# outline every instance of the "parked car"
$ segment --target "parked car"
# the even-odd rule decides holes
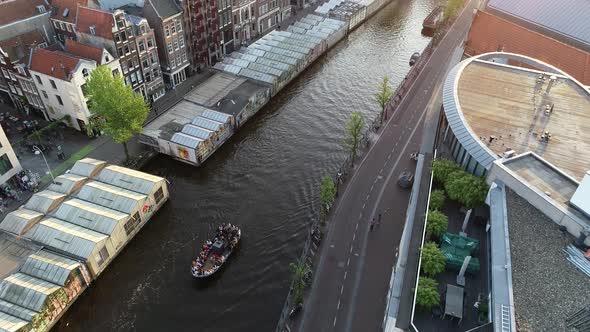
[[[404,171],[399,175],[397,183],[400,187],[406,189],[411,187],[413,183],[414,176],[412,172],[410,171]]]

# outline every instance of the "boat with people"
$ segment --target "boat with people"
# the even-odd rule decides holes
[[[208,239],[202,246],[198,256],[192,261],[191,270],[191,274],[197,278],[203,278],[211,276],[221,268],[231,254],[237,247],[241,237],[241,229],[235,225],[222,223],[217,229],[213,239]]]

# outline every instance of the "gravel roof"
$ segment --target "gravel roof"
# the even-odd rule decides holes
[[[533,206],[513,192],[508,189],[507,198],[508,216],[510,236],[510,245],[513,273],[513,291],[517,323],[523,330],[542,331],[566,331],[565,321],[567,317],[582,308],[590,305],[590,279],[566,260],[566,254],[562,252],[563,248],[575,239],[567,233],[561,232],[556,224]]]

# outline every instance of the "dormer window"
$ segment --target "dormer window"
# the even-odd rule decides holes
[[[110,58],[107,56],[105,56],[105,63],[106,63],[110,62]]]
[[[82,71],[83,77],[87,78],[89,74],[87,69],[85,67]]]
[[[39,13],[41,14],[46,12],[46,10],[44,6],[42,5],[40,5],[36,7]]]
[[[95,25],[91,25],[89,28],[91,34],[94,35],[96,34],[96,27]]]

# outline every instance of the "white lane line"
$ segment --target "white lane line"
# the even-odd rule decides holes
[[[358,228],[359,224],[358,221],[355,228],[355,233]],[[362,216],[362,215],[361,214],[361,216]]]
[[[352,241],[355,241],[356,235],[356,231],[353,235]]]
[[[353,248],[352,243],[350,247],[349,253],[352,253]]]
[[[340,295],[342,295],[344,286],[342,283],[341,288]]]
[[[337,304],[337,312],[340,308],[340,302],[341,304],[340,299]]]
[[[379,174],[382,174],[383,170],[383,168],[381,168],[379,172]]]
[[[374,182],[370,189],[370,192],[372,192],[374,188]]]
[[[362,211],[359,215],[359,220],[362,219],[362,215],[363,217],[362,213]],[[357,225],[358,227],[358,224]]]
[[[334,317],[333,325],[335,328],[336,324],[337,316]]]
[[[365,201],[369,199],[370,195],[368,193],[365,199]]]
[[[389,154],[387,158],[389,160],[391,158],[391,154]]]
[[[345,271],[344,278],[345,281],[347,276],[347,271]]]
[[[350,260],[350,258],[348,258],[347,262],[347,266],[349,266]]]
[[[364,209],[366,205],[366,203],[364,203],[362,208]],[[366,201],[365,200],[365,202],[366,202]]]

